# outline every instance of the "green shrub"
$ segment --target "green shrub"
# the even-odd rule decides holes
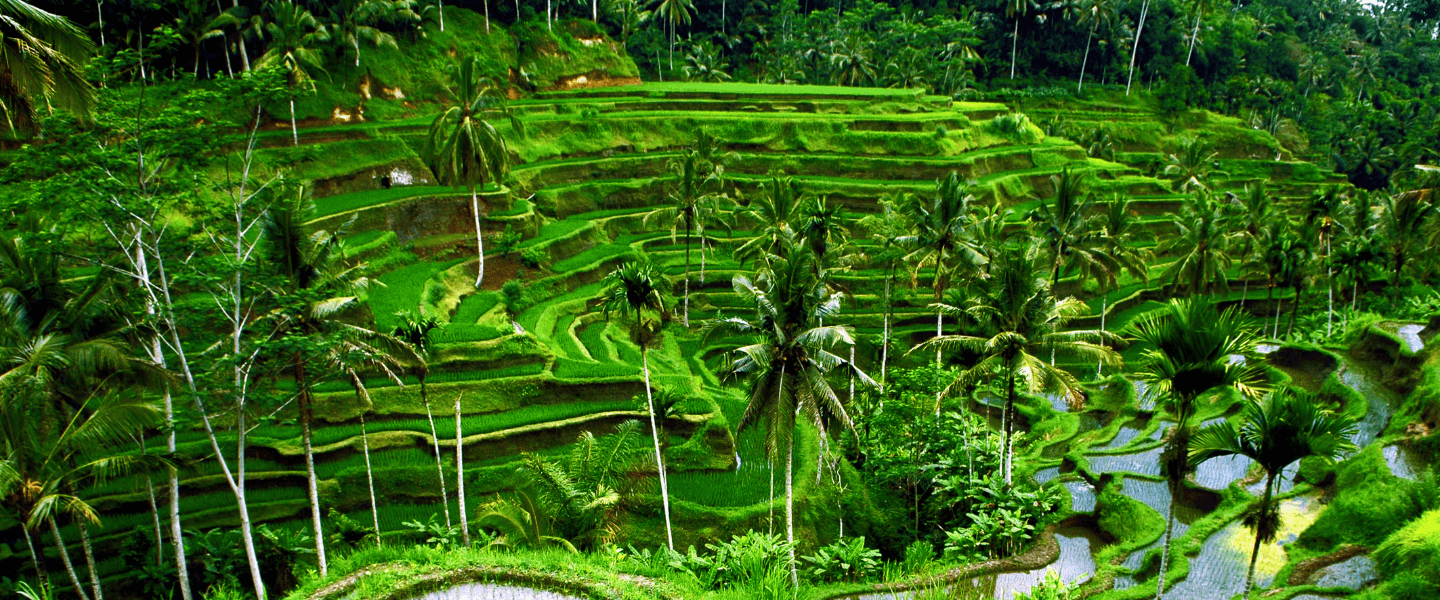
[[[844,538],[821,548],[813,555],[802,556],[801,560],[811,565],[805,572],[813,579],[826,582],[855,582],[869,577],[878,571],[880,566],[880,551],[866,547],[864,536],[853,538]]]
[[[917,574],[921,572],[936,559],[935,546],[927,540],[917,540],[906,546],[902,566],[903,572],[911,574]]]
[[[1440,583],[1440,510],[1431,510],[1386,538],[1375,551],[1374,557],[1382,572],[1388,575],[1395,575],[1403,571],[1416,571],[1436,583]]]
[[[520,261],[526,268],[538,269],[545,265],[549,260],[549,256],[548,252],[538,247],[530,247],[521,252]]]

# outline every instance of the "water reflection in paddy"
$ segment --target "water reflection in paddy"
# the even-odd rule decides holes
[[[1322,587],[1347,587],[1353,589],[1357,589],[1376,582],[1379,576],[1375,562],[1368,556],[1360,555],[1326,567],[1313,574],[1310,579],[1310,583]]]

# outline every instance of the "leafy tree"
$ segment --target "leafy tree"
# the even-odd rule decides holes
[[[689,327],[689,298],[692,233],[703,241],[707,225],[719,221],[722,216],[722,207],[729,198],[716,190],[721,180],[715,168],[705,169],[708,163],[698,150],[687,149],[678,157],[669,161],[666,166],[677,177],[666,194],[671,206],[659,208],[645,215],[644,222],[648,225],[654,220],[669,220],[672,244],[682,227],[685,235],[685,267],[682,324]]]
[[[1232,236],[1231,224],[1232,216],[1229,209],[1208,192],[1200,189],[1187,198],[1180,214],[1176,216],[1174,224],[1178,231],[1174,237],[1160,244],[1156,251],[1177,255],[1177,260],[1162,274],[1176,294],[1183,290],[1193,294],[1205,294],[1217,288],[1228,289],[1228,270],[1232,260],[1228,252]]]
[[[437,468],[437,473],[445,508],[445,527],[453,527],[448,507],[448,498],[438,436],[429,399],[426,379],[429,372],[430,347],[430,333],[440,327],[439,320],[420,311],[408,311],[397,315],[400,320],[393,333],[395,337],[409,345],[418,360],[414,366],[421,392],[422,403],[427,411],[427,421],[430,427]]]
[[[631,339],[640,347],[657,469],[659,474],[664,511],[668,546],[673,551],[673,534],[671,528],[666,467],[662,456],[648,364],[648,348],[658,342],[663,327],[671,318],[666,305],[663,291],[669,287],[668,278],[652,263],[631,261],[606,276],[604,283],[603,310],[607,321],[612,312],[618,312],[622,318],[632,315]],[[647,319],[647,313],[654,314],[653,318]]]
[[[1227,420],[1201,429],[1192,440],[1188,456],[1190,464],[1196,465],[1211,458],[1238,455],[1248,458],[1263,468],[1266,475],[1264,493],[1256,511],[1247,515],[1245,521],[1257,531],[1246,581],[1244,598],[1248,599],[1253,585],[1255,568],[1261,543],[1274,541],[1280,530],[1281,522],[1278,507],[1273,504],[1276,477],[1288,466],[1306,458],[1316,458],[1329,464],[1358,449],[1350,439],[1355,431],[1355,418],[1321,408],[1319,400],[1311,393],[1288,387],[1269,393],[1262,402],[1248,398],[1242,408],[1239,426]]]
[[[693,0],[656,0],[652,14],[660,19],[663,24],[669,27],[668,35],[670,52],[670,69],[674,71],[674,48],[677,36],[677,28],[681,25],[689,25],[691,21],[691,13],[694,9]]]
[[[632,471],[645,453],[640,431],[640,422],[631,420],[622,423],[613,434],[599,438],[588,432],[581,433],[564,466],[533,454],[526,454],[521,472],[530,483],[535,497],[554,521],[555,532],[579,548],[595,548],[614,541],[619,530],[619,510],[627,503],[632,502],[636,489],[632,482]]]
[[[431,122],[423,155],[438,181],[445,185],[470,187],[476,234],[478,269],[475,287],[479,289],[484,275],[484,249],[477,189],[490,182],[498,184],[509,170],[509,151],[505,138],[485,117],[492,114],[507,117],[515,134],[524,135],[524,125],[510,111],[504,99],[504,88],[493,79],[479,75],[479,59],[473,58],[461,62],[455,74],[455,87],[451,89],[455,103]]]
[[[355,66],[360,68],[361,58],[360,42],[365,41],[372,45],[398,48],[395,39],[392,35],[381,30],[377,25],[394,18],[396,14],[393,0],[345,0],[330,7],[331,31],[336,42],[352,48],[355,55]]]
[[[1163,471],[1172,490],[1172,496],[1164,538],[1156,598],[1163,597],[1175,515],[1175,499],[1188,470],[1187,458],[1191,445],[1190,421],[1196,410],[1195,404],[1199,397],[1214,390],[1229,388],[1249,397],[1259,396],[1263,389],[1263,373],[1258,366],[1232,362],[1229,356],[1250,354],[1256,342],[1256,331],[1234,307],[1221,312],[1203,296],[1183,300],[1172,300],[1166,310],[1143,314],[1127,331],[1140,342],[1150,347],[1143,352],[1136,374],[1146,385],[1147,396],[1160,403],[1176,423],[1169,436],[1161,458]]]
[[[1082,25],[1089,24],[1086,43],[1086,47],[1077,84],[1077,91],[1083,91],[1083,82],[1091,46],[1097,29],[1102,26],[1109,28],[1112,24],[1116,16],[1116,0],[1081,0],[1078,7],[1079,11],[1078,21]]]
[[[804,197],[801,190],[793,179],[772,173],[768,184],[761,183],[760,195],[749,203],[741,213],[741,217],[753,222],[755,236],[735,250],[734,255],[741,260],[761,262],[783,251],[785,244],[793,242],[796,235],[792,223],[797,221]]]
[[[1440,216],[1440,206],[1425,194],[1413,191],[1383,194],[1379,196],[1379,216],[1377,227],[1381,239],[1386,240],[1386,249],[1392,272],[1392,285],[1400,285],[1403,270],[1421,248],[1427,229]]]
[[[912,197],[903,206],[903,210],[914,229],[914,234],[898,238],[899,243],[911,250],[904,259],[913,265],[910,285],[915,286],[922,269],[929,267],[934,270],[932,286],[935,302],[940,302],[957,274],[974,271],[987,260],[978,250],[983,246],[975,242],[969,229],[976,219],[972,205],[977,200],[953,170],[947,177],[936,182],[936,193],[929,203]],[[943,335],[943,313],[937,309],[936,337]],[[936,359],[938,365],[942,357],[937,348]]]
[[[1185,138],[1180,141],[1179,151],[1167,156],[1163,174],[1179,183],[1179,191],[1184,192],[1210,189],[1210,179],[1215,176],[1228,174],[1218,169],[1218,154],[1207,144],[1197,138]]]

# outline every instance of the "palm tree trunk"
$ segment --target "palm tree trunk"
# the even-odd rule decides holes
[[[489,35],[491,30],[490,27],[490,22],[488,8],[488,0],[483,0],[486,34]]]
[[[794,539],[793,471],[794,439],[793,429],[787,437],[787,452],[785,485],[786,483],[786,510],[787,542],[789,546],[789,561],[792,589],[798,589],[798,575]]]
[[[47,518],[58,550],[63,563],[78,596],[83,600],[90,600],[88,595],[86,594],[71,560],[57,524],[53,516]]]
[[[477,246],[478,270],[475,288],[479,288],[483,279],[484,271],[484,261],[483,240],[480,213],[478,207],[478,197],[476,187],[472,185],[472,211],[474,216]]]
[[[292,128],[293,145],[298,146],[298,131],[296,123],[296,119],[293,95],[289,100],[289,104]]]
[[[245,486],[245,459],[244,455],[247,435],[245,429],[244,408],[243,404],[237,408],[237,443],[236,458],[237,471],[235,492],[241,523],[241,533],[251,573],[252,583],[258,600],[267,600],[263,578],[260,571],[260,564],[255,544],[251,518],[248,509]]]
[[[457,491],[458,508],[461,524],[463,542],[468,547],[470,543],[464,486],[463,453],[463,442],[461,420],[461,396],[457,394],[455,405],[456,443]]]
[[[1351,312],[1356,312],[1358,305],[1358,285],[1359,275],[1357,273],[1352,284],[1352,299]]]
[[[598,24],[598,0],[592,0],[592,20]]]
[[[156,565],[159,566],[163,561],[164,536],[162,530],[159,514],[159,509],[152,477],[148,472],[145,477],[148,499],[151,509],[155,539]],[[141,453],[144,454],[143,441],[141,447]]]
[[[444,15],[443,0],[437,0],[438,13],[439,17],[439,27],[441,32],[445,31],[444,19]]]
[[[42,582],[48,582],[49,580],[46,571],[35,547],[34,541],[26,524],[22,523],[20,528],[22,532],[32,559],[32,563],[37,575],[37,581]]]
[[[1327,237],[1326,244],[1327,282],[1327,337],[1332,334],[1332,328],[1334,308],[1333,266],[1330,262],[1330,242]]]
[[[1144,24],[1148,11],[1149,0],[1145,0],[1143,4],[1134,42],[1132,45],[1132,55],[1129,64],[1129,73],[1127,77],[1126,94],[1127,98],[1130,93],[1133,80],[1134,67],[1138,50],[1138,44],[1143,31]]]
[[[313,413],[304,364],[303,356],[297,352],[294,357],[295,379],[302,431],[302,442],[306,465],[307,477],[307,491],[312,521],[312,532],[315,539],[318,566],[322,577],[328,575],[328,564],[324,548],[324,538],[318,494],[318,484],[314,464],[312,440],[312,429]]]
[[[359,417],[362,434],[362,441],[367,477],[367,483],[372,509],[373,525],[376,537],[377,547],[381,547],[381,531],[378,516],[378,503],[375,495],[373,479],[373,472],[368,443],[368,432],[366,426],[363,407]]]
[[[1012,37],[1012,60],[1010,72],[1010,80],[1015,78],[1016,55],[1018,46],[1018,28],[1020,20],[1020,17],[1017,11],[1013,36]]]
[[[773,535],[774,490],[775,490],[774,458],[772,452],[769,460],[767,460],[767,465],[769,472],[769,500],[767,504],[768,511],[767,518],[767,533]]]
[[[1302,301],[1302,292],[1299,286],[1294,287],[1295,299],[1290,315],[1289,322],[1287,328],[1287,340],[1290,339],[1293,334],[1293,329],[1296,321],[1296,317]]]
[[[546,0],[546,5],[547,29],[553,32],[552,9],[552,4],[551,0]]]
[[[1092,24],[1088,35],[1086,48],[1082,62],[1082,67],[1077,86],[1077,91],[1083,91],[1083,81],[1087,64],[1088,64],[1088,54],[1089,54],[1095,28],[1095,24]]]
[[[448,505],[448,497],[441,459],[441,452],[438,442],[438,434],[436,429],[429,401],[425,378],[425,374],[421,371],[419,378],[422,400],[427,412],[427,418],[432,434],[432,443],[434,447],[438,479],[442,494],[442,503],[447,529],[452,527],[452,523]]]
[[[1105,331],[1105,326],[1106,314],[1108,311],[1108,295],[1102,292],[1102,311],[1100,317],[1100,330],[1103,334]],[[1097,360],[1097,377],[1098,379],[1103,371],[1103,361]]]
[[[1173,527],[1175,520],[1175,515],[1176,501],[1172,490],[1172,496],[1168,511],[1167,524],[1164,534],[1161,559],[1160,561],[1157,588],[1156,600],[1162,600],[1165,588],[1166,571],[1168,563],[1173,533]]]
[[[937,306],[936,334],[936,338],[939,338],[943,336],[943,314]],[[941,367],[942,363],[942,358],[940,346],[937,343],[936,354],[936,365],[937,369]]]
[[[358,42],[358,37],[354,37],[356,38],[352,38],[352,42],[355,53],[355,66],[358,67],[360,66],[360,46]]]
[[[1261,529],[1257,527],[1255,540],[1252,550],[1252,557],[1248,569],[1243,599],[1248,600],[1253,587],[1254,577],[1261,541]],[[1260,514],[1265,515],[1269,508],[1272,498],[1272,494],[1276,473],[1267,474],[1265,491],[1260,504]]]
[[[1197,37],[1198,37],[1198,29],[1200,25],[1202,13],[1198,9],[1187,54],[1186,66],[1190,66]]]
[[[685,270],[683,286],[684,288],[683,311],[682,320],[684,327],[689,328],[688,312],[690,289],[689,291],[690,275],[690,267],[691,225],[687,218],[686,227],[685,266]]]
[[[662,500],[666,525],[667,542],[669,548],[673,553],[674,547],[668,496],[668,488],[665,468],[659,440],[655,414],[655,406],[653,402],[653,396],[650,385],[650,373],[648,367],[648,349],[642,344],[641,348],[642,358],[642,365],[644,373],[647,396],[647,405],[650,416],[656,461],[661,485]]]
[[[76,524],[81,538],[83,552],[85,556],[89,575],[94,595],[94,600],[103,600],[103,594],[97,566],[94,555],[93,549],[88,530],[83,520],[76,520]]]
[[[890,341],[890,320],[891,288],[893,279],[893,275],[887,275],[885,293],[885,299],[882,334],[882,357],[880,377],[880,382],[882,386],[885,384],[887,375],[888,355],[888,348]]]
[[[1004,410],[1007,418],[1004,430],[1004,451],[1002,469],[1007,487],[1012,484],[1013,468],[1013,449],[1012,445],[1013,441],[1012,431],[1014,427],[1015,415],[1014,411],[1015,387],[1015,377],[1013,368],[1008,376],[1007,393]]]

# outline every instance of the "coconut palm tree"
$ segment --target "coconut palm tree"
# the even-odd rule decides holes
[[[340,252],[343,229],[332,231],[311,231],[306,226],[314,210],[305,188],[293,190],[281,189],[276,203],[271,207],[264,228],[266,257],[278,278],[278,284],[270,291],[278,306],[268,315],[273,332],[268,343],[290,363],[290,373],[294,381],[308,481],[308,489],[317,559],[322,574],[328,571],[312,445],[313,403],[312,387],[324,370],[344,363],[343,357],[364,356],[373,365],[391,365],[397,357],[412,362],[419,360],[404,343],[391,336],[346,321],[347,314],[364,306],[356,294],[369,286],[369,279],[364,276],[365,265],[343,265]]]
[[[382,22],[392,20],[395,16],[394,3],[389,0],[345,0],[330,6],[330,14],[332,39],[338,43],[352,48],[355,55],[355,67],[360,67],[361,41],[366,42],[374,46],[385,46],[398,49],[394,36],[379,29],[376,25]]]
[[[892,289],[895,282],[895,271],[903,262],[906,253],[899,240],[910,234],[910,225],[901,211],[902,207],[913,200],[901,194],[887,196],[881,199],[882,213],[863,217],[860,222],[861,227],[868,232],[874,245],[866,257],[872,265],[883,266],[886,274],[881,341],[881,357],[879,382],[883,386],[887,380],[888,359],[891,342],[891,326],[893,315]]]
[[[1084,397],[1079,381],[1070,373],[1040,358],[1042,354],[1081,359],[1116,366],[1122,363],[1120,356],[1102,343],[1119,343],[1120,337],[1097,330],[1064,330],[1067,321],[1088,311],[1086,304],[1074,298],[1056,300],[1046,280],[1047,259],[1035,246],[1005,249],[992,267],[990,277],[979,284],[970,305],[960,310],[980,324],[981,335],[948,335],[927,340],[915,349],[959,349],[982,356],[979,362],[964,372],[940,394],[940,398],[949,398],[968,392],[980,382],[997,375],[1003,379],[1005,389],[1003,474],[1007,485],[1012,483],[1015,406],[1019,393],[1037,394],[1047,392],[1064,394],[1074,408],[1083,405]]]
[[[1130,94],[1133,81],[1133,77],[1139,42],[1142,35],[1150,4],[1150,0],[1143,0],[1135,33],[1129,65],[1127,78],[1126,91],[1126,97]]]
[[[1191,466],[1209,459],[1226,456],[1244,456],[1262,467],[1266,473],[1265,488],[1260,503],[1254,512],[1247,515],[1245,523],[1255,528],[1256,534],[1243,597],[1248,600],[1253,584],[1256,564],[1261,543],[1274,541],[1281,526],[1279,512],[1273,504],[1277,476],[1288,466],[1304,459],[1314,457],[1331,464],[1344,455],[1358,450],[1350,439],[1355,429],[1356,419],[1324,409],[1312,393],[1287,387],[1268,394],[1262,402],[1248,398],[1243,406],[1238,425],[1227,420],[1201,429],[1192,440],[1188,455]]]
[[[794,437],[798,418],[804,418],[824,436],[826,431],[836,427],[853,432],[854,425],[826,377],[838,366],[864,385],[875,385],[871,379],[852,364],[829,349],[854,344],[850,327],[818,324],[839,314],[840,298],[817,278],[813,266],[814,257],[807,245],[790,242],[782,246],[782,255],[770,256],[754,280],[739,274],[733,280],[735,291],[755,311],[751,318],[733,317],[709,322],[707,330],[756,337],[756,342],[734,349],[738,357],[724,372],[725,377],[749,380],[748,404],[736,428],[740,432],[762,424],[767,450],[772,456],[784,451],[787,539],[792,545],[789,559],[792,585],[799,585],[793,548],[794,534]]]
[[[1168,155],[1162,174],[1179,182],[1179,192],[1189,192],[1199,190],[1209,190],[1211,178],[1220,175],[1227,175],[1225,171],[1218,169],[1217,154],[1208,144],[1196,138],[1181,139],[1178,151]]]
[[[498,185],[509,169],[510,159],[505,137],[484,117],[492,115],[507,117],[515,135],[524,135],[523,123],[510,111],[505,101],[504,88],[493,79],[479,75],[479,60],[472,58],[460,62],[451,92],[456,102],[434,119],[429,129],[423,154],[431,170],[444,186],[470,186],[477,245],[478,270],[475,287],[479,289],[484,275],[484,248],[477,188],[492,182]]]
[[[1099,222],[1100,227],[1094,235],[1099,238],[1094,245],[1118,268],[1104,267],[1104,263],[1096,263],[1087,274],[1097,280],[1102,300],[1099,329],[1102,333],[1106,330],[1105,323],[1108,311],[1108,291],[1119,284],[1118,276],[1121,271],[1127,272],[1137,279],[1148,282],[1149,275],[1146,261],[1150,256],[1150,251],[1140,248],[1140,242],[1152,237],[1131,206],[1130,197],[1115,193],[1107,204]],[[1097,363],[1097,378],[1103,370],[1103,363]]]
[[[1088,63],[1088,57],[1096,30],[1103,25],[1108,29],[1111,25],[1116,15],[1116,0],[1082,0],[1079,5],[1079,14],[1077,20],[1082,25],[1089,24],[1086,48],[1082,61],[1082,66],[1077,85],[1077,91],[1083,91],[1083,81]]]
[[[1104,241],[1095,197],[1084,192],[1086,173],[1075,174],[1067,166],[1059,176],[1052,176],[1051,180],[1056,190],[1055,196],[1047,201],[1043,200],[1030,215],[1040,237],[1045,240],[1052,260],[1051,271],[1051,289],[1058,287],[1060,279],[1068,267],[1090,273],[1110,274],[1106,279],[1115,280],[1114,274],[1124,267],[1108,251],[1109,247]]]
[[[1194,294],[1207,293],[1217,288],[1228,289],[1228,269],[1233,261],[1228,252],[1233,235],[1231,210],[1207,191],[1199,190],[1186,200],[1179,215],[1175,216],[1176,235],[1158,246],[1157,253],[1177,256],[1176,261],[1160,276],[1168,281],[1173,293],[1184,291]]]
[[[670,319],[663,292],[670,284],[664,274],[651,262],[632,261],[625,264],[606,276],[604,282],[603,309],[606,320],[613,313],[632,318],[631,339],[641,350],[642,362],[655,456],[661,487],[668,547],[673,551],[674,547],[671,525],[666,470],[662,454],[648,364],[648,348],[659,341],[662,328]]]
[[[328,30],[305,8],[289,0],[276,0],[267,4],[271,19],[261,27],[264,37],[269,38],[266,52],[255,61],[255,68],[281,68],[286,72],[291,93],[289,99],[293,144],[298,146],[298,133],[294,108],[295,92],[297,88],[314,89],[313,78],[307,68],[324,72],[323,59],[317,46],[331,39]]]
[[[914,228],[914,233],[898,240],[900,244],[911,250],[904,259],[913,265],[910,284],[915,287],[922,269],[934,268],[932,287],[935,303],[941,302],[957,274],[976,271],[986,260],[968,228],[977,220],[975,206],[977,199],[954,171],[936,182],[936,193],[929,203],[913,197],[903,205],[903,211]],[[943,313],[937,309],[936,337],[943,335]],[[938,348],[936,354],[937,367],[940,362],[941,354]]]
[[[9,0],[0,7],[3,24],[0,29],[3,40],[0,44],[0,95],[0,110],[4,111],[7,126],[12,130],[34,129],[37,105],[42,104],[69,110],[83,121],[89,121],[95,104],[95,91],[86,79],[83,70],[94,50],[92,42],[84,32],[64,17],[47,12],[21,0]]]
[[[1195,21],[1187,54],[1186,66],[1190,66],[1194,48],[1198,35],[1201,20],[1204,14],[1210,8],[1211,0],[1192,0],[1191,7],[1195,14]]]
[[[699,151],[687,149],[681,155],[667,163],[667,168],[675,174],[676,180],[668,191],[667,198],[672,204],[646,214],[643,222],[648,226],[654,220],[669,220],[672,243],[676,240],[678,232],[683,228],[685,239],[685,254],[684,295],[682,313],[682,325],[689,328],[688,316],[692,235],[700,237],[703,246],[707,224],[717,221],[722,216],[721,207],[729,199],[717,190],[721,179],[714,166],[708,169],[705,161]]]
[[[1427,229],[1433,221],[1440,217],[1440,204],[1428,199],[1425,194],[1414,192],[1382,193],[1379,198],[1379,217],[1377,225],[1381,240],[1385,240],[1387,254],[1391,263],[1392,285],[1399,285],[1403,270],[1422,246]]]
[[[1005,0],[1004,8],[1006,18],[1014,19],[1015,23],[1014,31],[1012,35],[1012,56],[1010,72],[1010,79],[1015,79],[1016,61],[1016,57],[1018,46],[1018,30],[1020,21],[1027,12],[1031,4],[1031,0]]]
[[[845,213],[843,205],[830,203],[824,196],[813,199],[802,208],[800,221],[796,227],[797,232],[803,237],[815,257],[814,265],[817,271],[817,276],[824,279],[823,273],[834,265],[831,263],[843,264],[847,260],[843,255],[838,261],[832,257],[849,247],[851,240],[849,230],[844,224],[850,220]]]
[[[689,25],[691,21],[691,13],[694,9],[693,0],[656,0],[652,13],[653,16],[659,17],[663,24],[668,26],[669,52],[670,70],[674,71],[674,48],[677,37],[677,28],[681,25]]]
[[[1303,222],[1306,229],[1314,235],[1314,248],[1324,252],[1324,261],[1326,265],[1327,305],[1327,336],[1332,334],[1334,307],[1333,263],[1331,249],[1333,236],[1338,226],[1337,218],[1345,207],[1345,198],[1339,186],[1330,185],[1323,188],[1311,196],[1306,204],[1306,215]]]
[[[1239,231],[1235,239],[1237,252],[1243,265],[1248,263],[1260,266],[1259,251],[1265,239],[1267,230],[1276,217],[1275,205],[1265,183],[1261,181],[1253,184],[1247,184],[1242,195],[1231,197],[1231,204],[1235,206],[1235,225]],[[1248,287],[1249,279],[1242,274],[1242,307],[1248,299]]]
[[[418,359],[414,367],[420,388],[422,402],[427,412],[427,421],[431,430],[432,440],[444,510],[446,527],[453,527],[448,507],[448,492],[446,488],[441,452],[438,440],[438,436],[429,399],[426,379],[429,372],[428,364],[430,356],[430,333],[441,326],[439,321],[432,316],[416,311],[399,313],[399,322],[393,334],[396,338],[408,344]]]
[[[762,183],[760,194],[741,211],[741,217],[753,223],[752,231],[756,233],[755,237],[742,244],[734,253],[737,259],[759,263],[782,252],[782,247],[795,236],[794,224],[797,220],[805,195],[792,178],[772,173],[768,184]]]
[[[1175,421],[1161,458],[1163,470],[1172,490],[1172,499],[1167,518],[1156,598],[1163,597],[1175,512],[1175,498],[1187,472],[1191,434],[1189,422],[1196,410],[1196,401],[1203,395],[1217,389],[1231,388],[1248,397],[1258,397],[1262,392],[1264,373],[1254,364],[1232,363],[1229,356],[1250,354],[1258,337],[1253,327],[1234,307],[1221,312],[1205,297],[1193,297],[1185,300],[1173,300],[1165,309],[1143,315],[1127,330],[1137,341],[1146,345],[1136,372],[1140,380],[1146,383],[1147,399],[1157,401]]]

